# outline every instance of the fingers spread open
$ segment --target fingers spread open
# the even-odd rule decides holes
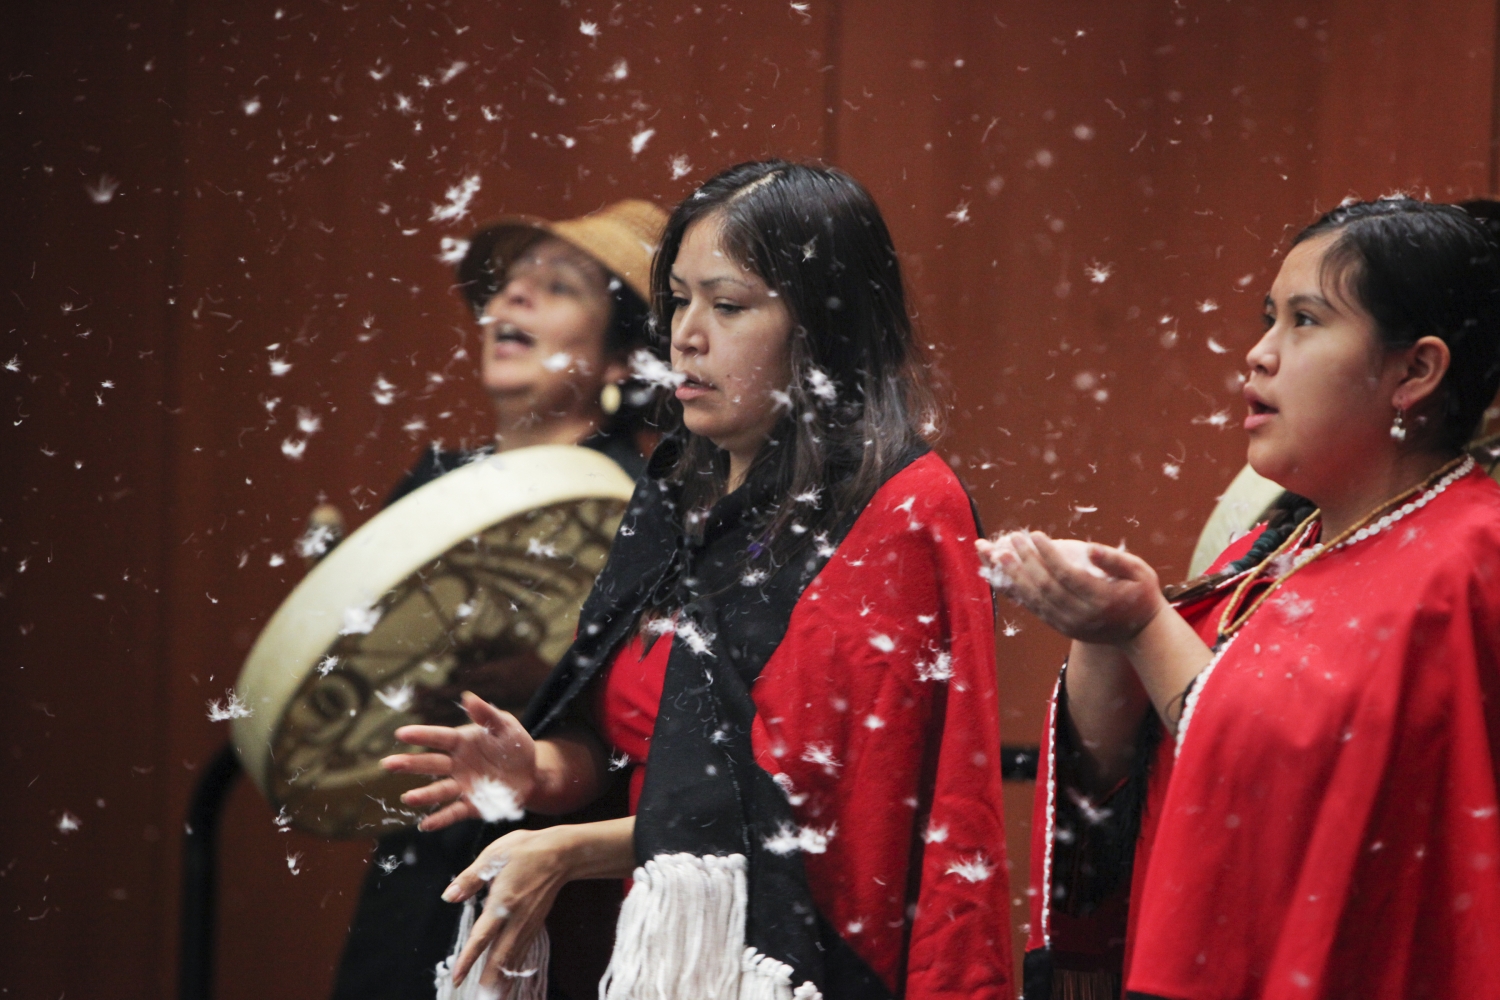
[[[427,808],[446,803],[458,798],[463,791],[454,779],[444,779],[403,793],[401,800],[404,804],[422,808]]]
[[[473,722],[494,735],[498,735],[519,724],[513,715],[498,708],[471,692],[465,691],[462,696],[462,706]]]
[[[453,768],[452,756],[441,753],[424,753],[422,754],[397,754],[384,758],[381,762],[382,767],[389,771],[437,776],[451,775]]]
[[[486,924],[486,915],[481,915],[474,925],[455,965],[453,977],[455,984],[462,983],[467,977],[471,968],[491,942],[491,937],[481,938],[481,931],[487,928],[492,936],[498,933],[498,927],[493,926],[493,920]]]
[[[451,727],[420,725],[400,726],[395,732],[396,738],[402,742],[415,746],[419,746],[446,752],[457,746],[459,741],[458,731]]]
[[[407,754],[393,754],[383,758],[378,762],[385,771],[398,772],[404,771],[406,763]]]
[[[447,806],[428,816],[420,822],[419,827],[422,831],[429,832],[442,829],[466,819],[479,818],[479,814],[470,803],[463,799],[458,799]]]

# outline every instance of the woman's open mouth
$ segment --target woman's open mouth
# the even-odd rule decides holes
[[[1247,386],[1244,391],[1244,395],[1249,411],[1244,421],[1244,428],[1249,431],[1262,426],[1280,411],[1264,401],[1258,394]]]
[[[535,338],[513,324],[506,322],[498,322],[493,329],[493,340],[497,355],[502,355],[515,352],[516,350],[529,349],[535,345]]]
[[[712,383],[694,376],[683,371],[684,381],[675,390],[675,397],[681,401],[689,401],[698,398],[716,388]]]

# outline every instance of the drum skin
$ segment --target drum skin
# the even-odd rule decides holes
[[[1205,571],[1233,539],[1241,535],[1263,519],[1268,509],[1284,491],[1281,486],[1257,474],[1248,464],[1243,467],[1218,500],[1203,528],[1196,543],[1187,574],[1189,579],[1196,577]]]
[[[426,779],[388,775],[378,767],[379,758],[405,748],[392,735],[399,726],[420,720],[414,712],[425,690],[445,686],[456,668],[498,662],[553,665],[574,639],[580,607],[602,566],[634,484],[615,462],[593,450],[571,446],[536,446],[493,455],[438,478],[380,512],[316,565],[274,613],[246,659],[236,691],[251,714],[234,721],[233,740],[246,771],[273,806],[294,826],[323,836],[369,838],[415,823],[419,816],[399,804],[400,793]]]

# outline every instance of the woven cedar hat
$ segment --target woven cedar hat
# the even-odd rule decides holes
[[[563,240],[589,254],[639,296],[643,303],[649,303],[650,266],[667,219],[667,213],[652,202],[628,198],[581,217],[555,222],[532,216],[514,216],[491,223],[475,234],[457,268],[458,281],[466,297],[477,311],[500,289],[500,277],[515,257],[542,235],[550,235]]]

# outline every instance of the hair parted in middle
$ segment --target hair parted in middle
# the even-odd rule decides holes
[[[774,160],[739,164],[719,173],[676,207],[669,219],[651,273],[652,314],[660,336],[669,331],[674,307],[669,277],[688,228],[705,220],[717,225],[723,253],[763,280],[784,303],[791,317],[790,376],[784,409],[766,445],[748,470],[747,482],[779,498],[765,535],[772,554],[798,547],[797,542],[833,527],[845,513],[860,510],[890,474],[937,430],[939,416],[909,315],[897,253],[884,219],[870,194],[855,179],[833,168]],[[670,477],[682,485],[685,513],[704,510],[725,493],[729,458],[708,439],[685,432],[684,449]],[[681,426],[682,405],[671,399],[667,426]],[[793,522],[805,530],[786,537]]]

